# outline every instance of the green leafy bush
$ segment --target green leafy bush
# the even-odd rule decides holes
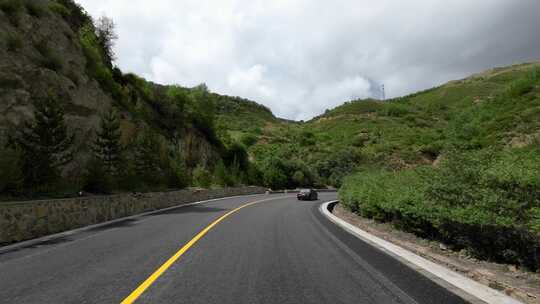
[[[262,172],[262,176],[265,187],[266,186],[273,189],[282,189],[287,188],[288,182],[288,177],[286,165],[283,160],[275,156],[273,156],[268,158],[263,161],[260,167]]]
[[[340,191],[340,199],[347,208],[364,216],[393,223],[400,228],[418,235],[438,240],[450,245],[457,249],[466,249],[477,257],[500,262],[520,264],[533,270],[540,270],[540,235],[538,229],[538,210],[540,202],[540,156],[537,149],[528,148],[504,151],[484,150],[466,153],[454,152],[447,155],[440,168],[422,167],[412,170],[393,172],[374,170],[365,170],[347,179]]]
[[[113,72],[109,66],[111,66],[110,62],[105,62],[102,48],[98,42],[98,38],[95,33],[95,28],[92,23],[88,23],[79,30],[79,41],[81,44],[86,60],[86,67],[89,74],[97,80],[102,88],[113,96],[118,102],[122,102],[125,98],[121,85],[116,82],[113,76]]]
[[[189,177],[186,172],[185,166],[182,160],[178,158],[169,158],[165,170],[165,181],[167,188],[172,189],[182,189],[190,185],[190,181]]]
[[[19,194],[23,188],[23,180],[22,163],[20,152],[16,150],[12,149],[2,149],[0,152],[0,194],[7,195],[15,195]]]
[[[208,188],[211,186],[212,182],[212,176],[208,170],[204,167],[200,165],[194,169],[193,174],[193,179],[196,186],[203,188]]]
[[[528,93],[534,88],[535,81],[536,80],[530,77],[526,77],[521,79],[517,80],[510,84],[510,85],[507,91],[507,95],[511,98],[519,97]]]
[[[84,184],[83,189],[88,192],[98,194],[110,194],[115,187],[112,175],[106,173],[105,167],[101,161],[95,158],[91,158],[88,162],[86,168],[84,179]]]
[[[25,3],[27,12],[32,16],[35,17],[42,17],[46,15],[47,11],[45,6],[40,2],[34,0],[30,0]]]
[[[325,158],[316,164],[316,170],[318,171],[318,175],[326,179],[325,183],[336,187],[340,186],[344,177],[352,173],[360,160],[360,156],[355,149],[344,149],[330,154]]]
[[[300,132],[296,139],[299,145],[303,147],[311,146],[315,145],[316,141],[315,137],[313,133],[309,131],[303,130],[304,131]]]
[[[6,14],[10,15],[12,14],[19,13],[24,9],[23,4],[21,0],[3,0],[0,4],[0,10],[1,10]]]
[[[227,187],[234,186],[236,181],[235,182],[235,178],[233,175],[225,165],[223,161],[219,161],[215,167],[213,176],[214,178],[214,184],[224,187]]]
[[[240,141],[244,146],[249,147],[253,146],[257,141],[258,140],[257,136],[256,136],[252,134],[244,134],[240,139]]]
[[[21,0],[4,0],[0,2],[0,10],[2,10],[8,17],[10,21],[14,26],[18,26],[19,25],[21,16],[24,10],[24,6]]]
[[[399,102],[388,102],[383,105],[378,111],[384,115],[394,117],[401,117],[411,113],[410,106]]]
[[[71,11],[64,5],[56,1],[50,1],[48,4],[49,9],[53,12],[65,18],[70,16],[71,15]]]

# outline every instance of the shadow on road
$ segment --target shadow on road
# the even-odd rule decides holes
[[[64,243],[71,242],[74,240],[65,236],[60,236],[62,237],[57,237],[48,239],[29,245],[18,247],[0,252],[0,256],[6,256],[9,254],[28,249],[33,249],[40,248],[46,246],[51,246]],[[4,259],[0,259],[0,263],[2,260]]]
[[[212,207],[196,205],[195,206],[181,207],[174,209],[161,211],[151,214],[145,216],[149,216],[166,215],[175,214],[199,213],[214,213],[218,212],[227,211],[228,209],[221,208],[217,207]]]
[[[104,225],[88,229],[87,231],[90,232],[102,231],[115,228],[122,228],[134,226],[138,220],[136,219],[125,219],[119,221]]]

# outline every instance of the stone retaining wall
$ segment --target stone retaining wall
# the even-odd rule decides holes
[[[239,187],[232,188],[205,190],[184,190],[169,192],[164,192],[87,197],[66,199],[0,203],[0,246],[31,239],[103,222],[123,217],[135,215],[141,213],[204,200],[232,196],[264,193],[267,189],[260,187]]]

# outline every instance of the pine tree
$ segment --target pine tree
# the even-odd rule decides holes
[[[97,136],[93,146],[94,157],[100,162],[103,167],[104,173],[112,177],[116,176],[120,173],[123,160],[122,156],[123,152],[123,147],[120,141],[121,136],[120,123],[116,112],[112,109],[101,118],[101,129],[97,132]]]
[[[163,171],[161,167],[161,145],[155,134],[150,131],[145,130],[138,138],[135,148],[135,170],[138,176],[148,185],[158,185],[163,182]]]
[[[35,117],[33,121],[26,122],[21,130],[12,138],[12,142],[19,148],[22,153],[22,164],[25,183],[29,187],[49,186],[56,182],[60,176],[62,167],[69,163],[73,158],[73,154],[72,147],[74,139],[73,134],[69,134],[64,118],[64,112],[58,101],[50,93],[47,97],[39,100],[35,104]]]
[[[21,168],[21,159],[19,151],[13,149],[5,148],[7,149],[2,148],[0,151],[0,194],[17,195],[21,193],[23,182],[24,181]]]

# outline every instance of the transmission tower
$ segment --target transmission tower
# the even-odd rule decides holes
[[[385,85],[383,83],[381,90],[382,88],[382,100],[385,101],[386,99],[385,89]]]

